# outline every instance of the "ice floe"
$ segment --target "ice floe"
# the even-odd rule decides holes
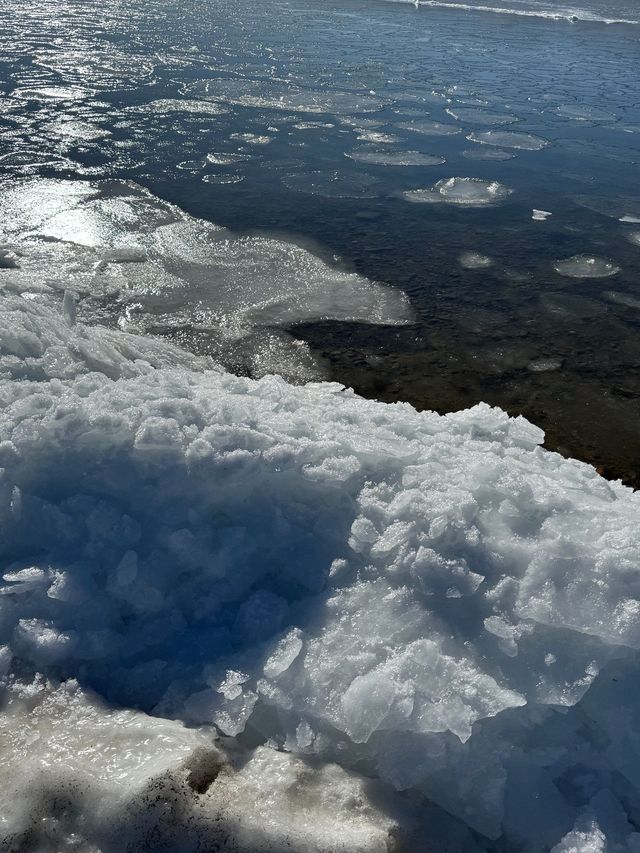
[[[549,144],[546,140],[532,134],[508,131],[487,131],[485,132],[476,132],[469,134],[466,138],[470,141],[476,142],[482,144],[515,149],[531,151],[539,151]]]
[[[474,252],[464,252],[459,258],[459,262],[461,266],[467,269],[485,269],[493,265],[493,261],[490,257]]]
[[[619,272],[620,268],[611,261],[593,256],[584,254],[580,254],[565,259],[559,260],[554,263],[554,269],[562,276],[574,278],[600,278],[613,276]]]
[[[481,207],[495,204],[507,198],[514,191],[496,181],[487,181],[476,178],[464,177],[453,177],[438,181],[431,188],[410,190],[403,193],[403,197],[408,201],[416,203],[443,203],[471,207]]]
[[[378,150],[363,146],[352,150],[344,155],[351,159],[368,164],[388,166],[432,166],[441,165],[446,162],[444,157],[413,151],[392,150],[388,149]]]

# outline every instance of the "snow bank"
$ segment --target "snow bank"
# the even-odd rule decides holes
[[[382,850],[393,848],[396,829],[430,817],[420,837],[432,843],[445,826],[450,849],[486,850],[496,838],[505,849],[637,850],[640,801],[640,713],[637,650],[640,643],[640,500],[631,490],[601,479],[592,468],[541,449],[542,431],[487,405],[445,416],[364,400],[336,384],[290,385],[278,377],[240,379],[158,340],[78,324],[71,297],[17,287],[9,267],[0,312],[0,513],[0,646],[8,705],[3,713],[3,832],[18,849],[51,849],[76,832],[80,849],[116,849],[105,827],[125,827],[139,849],[154,849],[196,849],[175,838],[175,826],[189,826],[206,839],[216,815],[228,849],[283,849]],[[185,763],[211,746],[211,725],[248,753],[202,802],[186,780]],[[37,827],[39,843],[24,841],[38,814],[53,815]]]

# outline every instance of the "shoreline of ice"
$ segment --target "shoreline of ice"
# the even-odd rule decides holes
[[[640,713],[637,700],[640,638],[640,496],[619,483],[604,481],[591,466],[543,450],[541,429],[483,404],[447,416],[363,399],[334,382],[291,386],[277,375],[256,380],[236,376],[165,341],[81,322],[73,294],[49,276],[29,278],[28,259],[15,255],[0,273],[0,520],[0,687],[5,705],[0,724],[4,755],[0,831],[14,849],[118,851],[124,837],[137,849],[191,850],[222,840],[227,850],[418,851],[423,843],[467,853],[492,849],[638,851],[635,811],[640,807]],[[141,266],[130,245],[120,246],[119,265]],[[216,741],[213,726],[230,740]]]

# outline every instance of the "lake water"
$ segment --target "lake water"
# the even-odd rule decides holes
[[[96,225],[88,238],[86,209],[66,202],[80,181],[110,180],[108,222],[126,180],[144,188],[155,226],[178,205],[195,254],[202,239],[193,216],[248,236],[216,264],[244,270],[233,299],[185,257],[169,271],[185,283],[180,302],[164,299],[155,282],[142,278],[136,287],[85,289],[79,305],[80,317],[169,336],[198,353],[209,353],[239,373],[279,369],[297,379],[333,377],[368,395],[448,412],[483,400],[525,415],[548,431],[548,445],[595,463],[607,474],[640,485],[640,174],[640,8],[635,0],[427,2],[418,5],[370,0],[233,2],[20,2],[0,0],[0,235],[4,241],[41,240],[41,276],[68,281],[84,258],[79,247],[95,244]],[[241,312],[244,332],[220,337]],[[65,222],[43,226],[46,205]],[[351,289],[348,304],[335,307],[344,281]],[[140,218],[129,229],[143,235],[151,220]],[[261,334],[245,335],[251,323]]]

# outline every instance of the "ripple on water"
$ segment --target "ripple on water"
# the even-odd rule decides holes
[[[487,181],[475,178],[463,177],[453,177],[441,180],[428,189],[418,189],[404,192],[403,196],[407,200],[414,203],[443,203],[471,207],[480,207],[492,205],[506,198],[514,191],[496,181]]]
[[[613,276],[620,271],[620,267],[616,266],[612,261],[588,255],[581,254],[565,259],[559,260],[554,263],[554,269],[562,276],[574,278],[601,278]]]

